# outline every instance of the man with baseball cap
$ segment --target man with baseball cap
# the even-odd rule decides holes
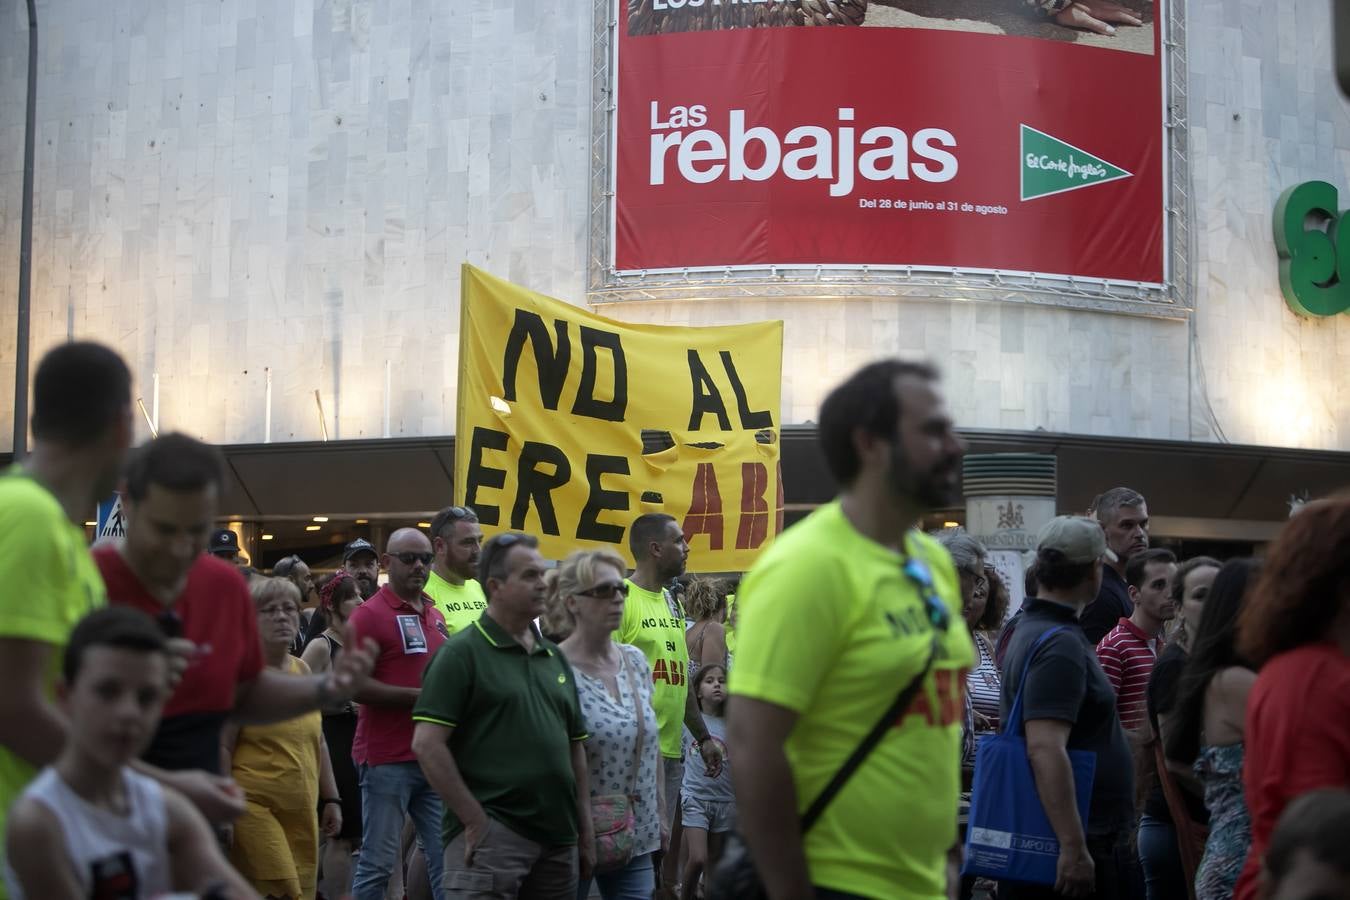
[[[242,565],[242,561],[240,557],[241,551],[237,535],[229,529],[221,528],[212,531],[208,544],[208,551],[211,555],[237,566]]]
[[[378,578],[379,572],[379,555],[372,544],[367,540],[359,538],[347,544],[344,550],[343,559],[344,569],[355,579],[360,594],[363,600],[368,599],[379,590]]]
[[[1002,715],[1005,722],[1017,693],[1021,690],[1027,750],[1041,802],[1060,844],[1055,888],[1007,883],[999,896],[1031,898],[1066,896],[1109,898],[1130,896],[1135,870],[1130,845],[1133,811],[1133,772],[1129,747],[1118,715],[1115,695],[1099,663],[1094,648],[1078,625],[1078,615],[1098,596],[1105,565],[1116,561],[1100,523],[1084,517],[1063,516],[1053,519],[1039,533],[1035,566],[1039,595],[1026,601],[1023,617],[1008,646],[1002,669]],[[1079,820],[1072,773],[1066,749],[1088,751],[1097,755],[1088,822]],[[1054,631],[1036,648],[1044,634]]]

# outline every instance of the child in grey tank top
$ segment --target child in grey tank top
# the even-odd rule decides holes
[[[711,740],[716,741],[723,750],[724,763],[717,777],[710,777],[697,744],[689,730],[685,730],[685,764],[681,795],[681,814],[688,854],[683,880],[684,900],[695,897],[700,876],[714,867],[721,855],[726,834],[734,827],[734,796],[731,777],[731,760],[726,748],[724,710],[726,699],[726,670],[722,665],[711,664],[700,669],[694,687]]]

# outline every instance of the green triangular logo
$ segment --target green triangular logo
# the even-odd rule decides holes
[[[1021,200],[1026,201],[1130,177],[1132,174],[1092,154],[1022,123],[1020,127],[1021,175]]]

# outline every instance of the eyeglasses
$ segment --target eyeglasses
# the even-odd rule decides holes
[[[579,596],[584,596],[600,600],[612,600],[616,594],[626,598],[629,593],[629,585],[625,582],[607,582],[595,586],[587,590],[575,592]]]
[[[390,555],[404,565],[410,566],[417,562],[421,562],[424,565],[430,565],[435,558],[434,553],[428,552],[403,552]]]
[[[902,564],[902,571],[918,588],[931,625],[939,632],[947,632],[950,622],[950,616],[945,605],[937,595],[930,570],[921,560],[909,558]]]
[[[453,506],[444,511],[448,521],[457,521],[462,519],[471,518],[477,519],[478,517],[474,508],[467,506]]]

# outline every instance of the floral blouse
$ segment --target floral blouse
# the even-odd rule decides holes
[[[651,671],[641,651],[630,645],[619,643],[621,666],[616,678],[620,696],[617,701],[602,680],[574,668],[581,707],[589,737],[585,741],[591,796],[628,793],[631,789],[636,794],[634,855],[654,852],[660,847],[660,826],[657,804],[657,769],[660,752],[658,723],[651,702]],[[632,772],[639,730],[631,684],[636,684],[639,692],[638,703],[644,720],[641,755],[635,787]]]

